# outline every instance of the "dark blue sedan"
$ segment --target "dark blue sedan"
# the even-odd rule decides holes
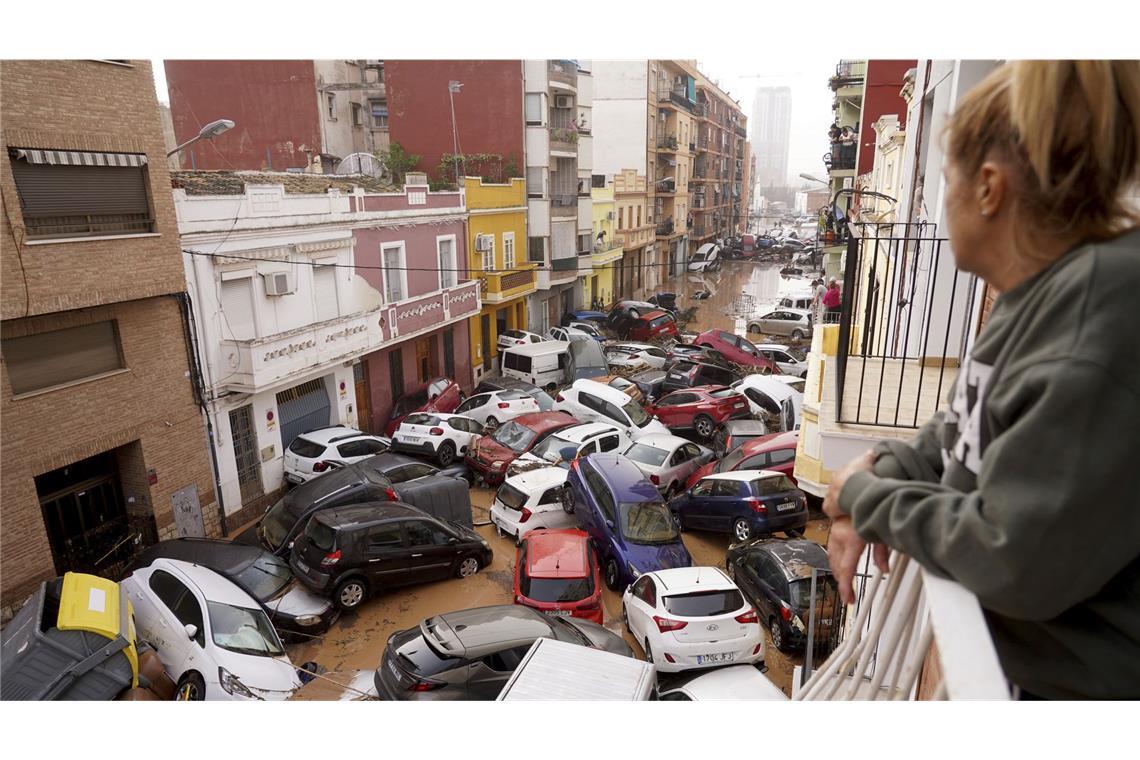
[[[746,541],[756,536],[782,531],[789,537],[802,536],[807,523],[808,511],[806,495],[784,474],[768,470],[740,470],[708,475],[669,502],[668,506],[679,530],[694,529],[731,533],[736,541]]]
[[[573,496],[573,506],[567,505],[575,514],[582,529],[588,533],[600,558],[606,583],[611,589],[622,590],[644,573],[663,569],[692,566],[692,560],[658,490],[631,459],[612,453],[595,453],[572,461],[568,478]]]

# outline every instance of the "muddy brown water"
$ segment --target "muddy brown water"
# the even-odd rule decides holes
[[[397,631],[417,626],[426,617],[454,610],[512,602],[516,549],[512,538],[498,536],[488,521],[488,511],[493,495],[492,489],[476,488],[471,491],[476,530],[491,543],[494,555],[491,565],[468,579],[457,578],[399,589],[372,597],[355,612],[343,614],[321,639],[289,646],[289,655],[294,663],[315,662],[325,671],[297,693],[297,699],[340,700],[375,695],[371,675],[380,662],[388,638]],[[669,279],[658,287],[635,294],[640,298],[659,292],[678,292],[678,308],[699,307],[687,331],[696,332],[714,328],[733,330],[740,306],[776,301],[782,279],[777,266],[745,262],[726,262],[722,271],[709,274],[687,274]],[[696,565],[724,567],[729,535],[689,531],[682,538]],[[767,676],[790,696],[793,667],[803,663],[802,655],[781,653],[771,646],[769,634],[765,632]],[[641,647],[621,625],[621,594],[604,589],[604,626],[622,635],[638,657],[644,657]],[[826,545],[828,524],[825,518],[810,521],[805,537]],[[692,293],[707,289],[712,295],[706,300],[692,300]]]

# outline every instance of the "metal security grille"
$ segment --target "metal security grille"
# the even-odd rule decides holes
[[[288,447],[296,436],[311,430],[328,426],[330,418],[330,401],[323,379],[318,378],[282,391],[276,394],[283,449]]]
[[[264,491],[261,479],[261,469],[257,454],[256,441],[253,426],[252,405],[247,405],[231,411],[229,415],[235,462],[237,468],[242,504],[247,503],[262,496]]]

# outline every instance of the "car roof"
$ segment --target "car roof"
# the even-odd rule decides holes
[[[771,376],[754,373],[745,376],[739,383],[739,388],[754,388],[772,397],[778,402],[792,397],[797,391],[789,387],[787,383],[775,379]]]
[[[774,433],[747,441],[740,447],[746,457],[757,453],[788,448],[794,448],[798,445],[799,434],[798,430]]]
[[[622,455],[609,452],[590,453],[584,460],[607,482],[617,501],[660,501],[661,497],[659,492],[633,460]]]
[[[590,379],[579,379],[574,382],[571,388],[577,391],[586,391],[607,401],[615,404],[620,407],[631,400],[628,394],[621,390],[605,384],[596,382]]]
[[[786,701],[787,697],[780,689],[754,666],[742,664],[716,668],[711,670],[694,670],[687,674],[688,678],[680,679],[671,683],[669,687],[660,689],[661,693],[683,688],[694,700],[713,700],[736,699]]]
[[[671,452],[683,445],[691,442],[686,439],[676,435],[659,433],[655,433],[642,436],[633,443],[642,444],[654,448]]]
[[[509,352],[530,357],[556,353],[566,351],[572,342],[552,340],[542,340],[544,341],[505,348],[500,350],[500,353]]]
[[[549,411],[547,412],[533,412],[521,415],[510,420],[540,433],[578,423],[578,420],[568,413],[561,411]],[[610,389],[617,393],[621,393],[626,399],[630,398],[623,393],[614,389]],[[609,386],[598,386],[605,388]]]
[[[697,249],[696,253],[699,254],[703,253],[707,253],[711,251],[718,246],[714,243],[707,243],[702,245]]]
[[[421,460],[405,455],[392,452],[383,452],[356,463],[382,473],[391,469],[409,464],[423,464]],[[430,412],[425,412],[428,414],[435,414]]]
[[[645,320],[650,321],[658,318],[662,316],[672,316],[667,312],[658,308],[653,308],[655,309],[639,316],[638,320]]]
[[[593,436],[608,432],[620,432],[620,429],[614,425],[602,422],[586,422],[570,426],[558,431],[552,435],[576,443],[580,443]]]
[[[711,473],[701,479],[712,479],[742,481],[749,481],[766,478],[777,477],[785,477],[784,473],[771,470],[751,469],[749,470],[736,470],[720,473]]]
[[[646,574],[653,576],[659,583],[662,595],[674,595],[699,591],[706,591],[736,589],[736,585],[727,576],[723,571],[716,567],[708,566],[695,566],[674,568],[655,571]]]
[[[259,546],[205,538],[184,537],[162,541],[143,550],[136,561],[138,567],[148,565],[157,559],[174,559],[201,565],[226,575],[236,575],[267,553]]]
[[[552,626],[546,616],[522,605],[497,605],[450,612],[430,617],[421,622],[420,629],[426,638],[447,654],[468,657],[480,657],[513,645],[520,645],[552,634]]]
[[[591,571],[588,552],[588,534],[578,530],[538,530],[529,532],[525,539],[528,547],[526,572],[529,576],[539,578],[577,578],[589,575]]]
[[[812,568],[830,573],[830,564],[826,549],[820,545],[807,539],[763,539],[749,544],[746,548],[763,550],[773,555],[779,560],[787,578],[794,579],[810,578]]]
[[[337,425],[318,429],[306,432],[297,436],[318,444],[327,445],[332,442],[369,435],[361,431],[344,426]]]
[[[743,420],[730,420],[721,424],[724,430],[730,434],[745,434],[757,432],[763,434],[767,434],[767,427],[762,421],[749,419]]]
[[[554,485],[560,485],[566,481],[567,471],[561,467],[549,466],[544,466],[515,475],[506,478],[505,482],[525,492],[544,490]]]
[[[408,504],[387,501],[385,502],[363,502],[336,507],[316,512],[314,518],[333,528],[351,528],[396,519],[430,516],[421,510]]]
[[[784,344],[770,343],[758,343],[753,345],[759,349],[781,350],[785,351],[789,351],[789,346]]]
[[[232,581],[205,566],[174,559],[160,558],[151,564],[151,568],[172,571],[183,580],[189,580],[200,592],[206,600],[249,609],[260,609],[260,603]]]

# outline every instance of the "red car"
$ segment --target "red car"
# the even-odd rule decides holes
[[[646,341],[656,338],[662,338],[666,336],[677,336],[679,333],[676,322],[672,315],[660,309],[646,313],[631,321],[628,331],[628,340]]]
[[[729,361],[742,365],[770,369],[772,373],[779,374],[781,370],[746,338],[716,328],[702,333],[693,341],[694,345],[706,346],[717,350]]]
[[[724,386],[704,385],[675,391],[664,396],[654,405],[646,407],[647,414],[654,415],[672,431],[692,428],[703,440],[711,438],[717,426],[730,419],[750,418],[751,414],[750,406],[746,397],[735,390]]]
[[[567,615],[602,624],[603,620],[601,573],[596,555],[585,532],[573,529],[561,530],[542,530],[531,531],[525,535],[518,550],[514,583],[514,602],[551,615]]]
[[[551,411],[523,414],[499,426],[492,434],[479,437],[468,448],[464,459],[472,472],[482,477],[487,485],[501,484],[510,463],[542,441],[551,433],[580,422],[568,413]]]
[[[772,470],[787,475],[795,484],[794,469],[799,430],[768,435],[748,441],[730,452],[718,461],[710,463],[694,472],[687,481],[686,488],[691,487],[707,475],[738,470],[754,470],[759,469]]]
[[[413,413],[431,411],[443,413],[452,413],[465,399],[465,395],[458,384],[449,378],[441,377],[432,380],[421,388],[405,395],[396,401],[385,429],[385,435],[391,437],[405,417]]]

